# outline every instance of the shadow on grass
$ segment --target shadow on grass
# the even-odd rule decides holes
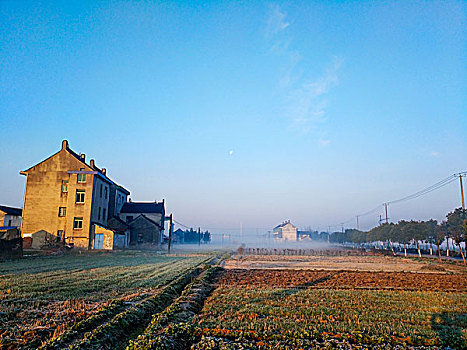
[[[334,273],[330,273],[326,276],[310,281],[308,281],[299,285],[285,289],[281,289],[272,293],[271,296],[280,298],[286,296],[290,296],[296,294],[300,291],[320,284],[321,283],[328,281],[336,275],[340,273],[341,272],[332,272]]]
[[[464,331],[467,330],[467,313],[455,313],[444,312],[440,313],[436,313],[432,315],[431,320],[432,329],[437,332],[441,340],[443,346],[445,346],[456,349],[467,349],[467,332]]]

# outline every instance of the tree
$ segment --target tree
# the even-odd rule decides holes
[[[466,220],[466,215],[465,211],[460,208],[458,208],[453,211],[447,214],[447,225],[448,231],[458,245],[464,264],[466,263],[464,254],[460,243],[465,242],[466,232],[464,228],[464,224]]]
[[[437,244],[439,260],[441,260],[441,255],[440,244],[447,238],[448,232],[447,227],[447,223],[446,221],[442,221],[441,224],[436,227],[436,244]]]
[[[407,249],[406,245],[411,242],[412,238],[408,234],[407,230],[405,230],[405,226],[409,223],[406,221],[402,220],[397,224],[392,227],[389,233],[391,237],[394,237],[394,240],[404,245],[404,255],[407,256]]]
[[[437,221],[432,219],[424,223],[426,227],[425,233],[426,233],[425,239],[429,244],[430,242],[430,255],[433,255],[433,249],[432,245],[437,242]],[[438,249],[439,251],[439,247],[438,245]]]
[[[426,237],[426,233],[427,229],[425,224],[424,223],[413,221],[409,221],[411,222],[406,222],[404,226],[400,229],[403,231],[403,236],[410,241],[415,241],[417,248],[419,256],[420,257],[421,257],[421,253],[420,248],[419,241],[424,239]]]

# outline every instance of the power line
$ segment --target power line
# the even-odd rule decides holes
[[[457,180],[457,175],[454,174],[440,181],[439,182],[428,187],[415,193],[400,199],[395,200],[387,202],[387,204],[393,204],[402,202],[417,198],[424,195],[436,190],[456,180]]]
[[[430,186],[412,194],[408,196],[398,199],[386,202],[362,214],[359,214],[350,219],[339,224],[332,225],[329,227],[338,227],[342,226],[347,223],[352,221],[356,218],[369,215],[381,210],[382,206],[386,206],[386,209],[389,204],[394,204],[403,202],[411,200],[422,196],[432,192],[441,188],[457,180],[458,177],[467,177],[467,171],[463,171],[452,175]]]

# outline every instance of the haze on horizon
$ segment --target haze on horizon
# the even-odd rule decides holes
[[[298,226],[327,231],[328,226],[341,223],[384,202],[404,197],[467,168],[466,3],[461,1],[354,3],[330,2],[233,2],[194,4],[190,2],[38,2],[1,1],[0,14],[0,205],[22,206],[25,178],[18,173],[58,151],[63,138],[70,142],[70,147],[108,170],[107,175],[130,190],[133,201],[166,200],[166,207],[180,223],[212,231],[262,235],[286,219]],[[444,218],[446,213],[460,206],[459,184],[455,182],[425,196],[390,207],[390,220]],[[360,219],[360,227],[366,230],[378,224],[378,212]]]

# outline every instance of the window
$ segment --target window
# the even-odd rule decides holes
[[[100,184],[100,196],[102,199],[103,190],[103,186],[104,185]]]
[[[63,238],[63,230],[58,230],[57,233],[57,242],[61,241]]]
[[[9,219],[8,224],[9,227],[11,227],[12,223],[12,219]]]
[[[85,183],[86,181],[86,174],[78,174],[77,177],[77,182],[80,183]],[[80,168],[80,171],[84,171],[85,170],[84,168]]]
[[[77,188],[76,193],[76,203],[84,203],[85,201],[85,190],[78,190]]]
[[[66,207],[59,207],[59,211],[58,216],[61,217],[65,217],[66,215]]]
[[[108,193],[108,187],[105,187],[104,191],[105,193],[105,199],[107,199]]]
[[[82,229],[83,227],[83,218],[81,217],[74,217],[73,228],[74,229]]]
[[[68,180],[62,180],[61,188],[61,192],[63,193],[67,193],[68,191]]]
[[[101,207],[99,207],[98,210],[98,220],[100,220],[101,216]]]
[[[103,208],[103,220],[106,220],[106,210],[107,209]]]

